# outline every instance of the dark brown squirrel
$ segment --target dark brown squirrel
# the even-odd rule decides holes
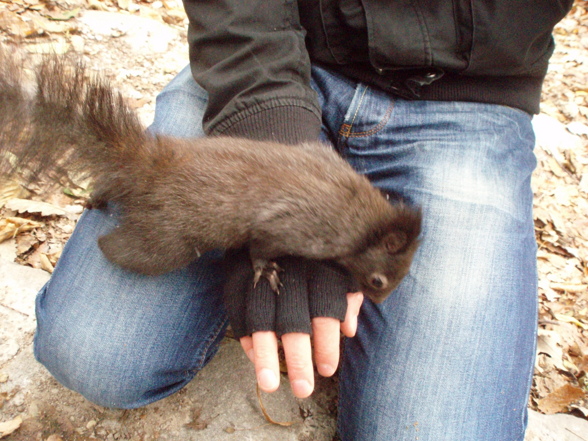
[[[390,202],[331,148],[319,143],[289,145],[225,137],[179,139],[147,133],[135,114],[105,79],[88,75],[82,64],[63,56],[47,56],[34,69],[33,87],[27,89],[22,61],[14,50],[0,48],[0,176],[25,170],[33,181],[40,178],[63,179],[70,172],[85,172],[93,181],[92,207],[100,207],[111,201],[121,209],[120,226],[98,239],[100,248],[108,259],[126,269],[149,275],[157,275],[185,266],[205,252],[217,248],[249,248],[257,280],[261,273],[275,273],[273,260],[285,255],[334,260],[350,271],[365,294],[376,302],[382,302],[407,274],[418,243],[421,224],[421,212],[401,202]]]

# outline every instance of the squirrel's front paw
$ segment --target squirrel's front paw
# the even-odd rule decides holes
[[[279,278],[278,273],[284,270],[275,262],[262,259],[256,259],[253,261],[254,277],[254,289],[257,285],[257,284],[262,276],[267,279],[273,291],[277,294],[279,294],[279,289],[282,285]]]

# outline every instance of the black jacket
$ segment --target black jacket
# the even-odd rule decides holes
[[[508,105],[532,113],[538,113],[541,87],[554,46],[551,34],[554,26],[571,8],[573,0],[320,0],[183,0],[191,24],[188,33],[192,71],[197,82],[209,92],[209,101],[204,123],[205,132],[212,135],[229,135],[289,142],[316,139],[320,128],[320,112],[314,92],[309,88],[310,62],[317,63],[407,99],[470,101]]]

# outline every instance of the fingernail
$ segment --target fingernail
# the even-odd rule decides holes
[[[313,389],[312,385],[306,380],[295,380],[291,382],[291,387],[293,391],[294,395],[300,398],[304,398],[309,396],[312,393]]]
[[[267,368],[262,368],[258,373],[257,377],[260,388],[265,391],[270,391],[275,390],[278,386],[278,381],[276,376],[274,372]]]
[[[333,375],[336,370],[336,368],[329,364],[321,364],[317,366],[319,368],[319,372],[324,376],[329,376]]]

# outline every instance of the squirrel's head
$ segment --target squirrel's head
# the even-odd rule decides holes
[[[397,207],[395,216],[387,222],[385,226],[380,226],[371,232],[361,248],[355,253],[338,259],[338,262],[350,272],[357,282],[361,291],[375,303],[380,303],[385,300],[409,272],[412,261],[419,244],[419,236],[421,229],[421,211],[402,204]]]

